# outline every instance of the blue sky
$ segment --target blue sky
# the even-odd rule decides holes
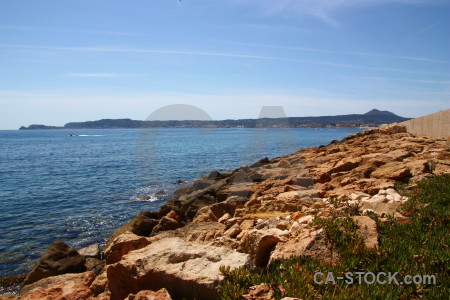
[[[188,104],[197,106],[205,111],[214,119],[239,118],[257,118],[262,106],[281,105],[288,116],[309,116],[364,113],[373,108],[388,110],[403,116],[414,117],[450,108],[450,2],[437,0],[155,0],[114,1],[108,0],[67,1],[63,0],[0,0],[0,129],[16,129],[22,125],[38,124],[61,125],[67,122],[114,118],[144,119],[159,107],[172,104]]]

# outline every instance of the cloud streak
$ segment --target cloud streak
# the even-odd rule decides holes
[[[429,62],[438,63],[450,63],[450,61],[429,58],[423,57],[401,56],[383,54],[364,52],[334,51],[336,50],[326,50],[314,48],[300,47],[294,47],[282,46],[266,44],[244,43],[237,42],[219,41],[219,42],[223,43],[239,45],[256,47],[265,48],[272,48],[279,49],[294,50],[308,52],[323,53],[344,55],[361,56],[383,57],[408,60]]]
[[[426,27],[420,30],[415,34],[417,35],[422,34],[422,33],[427,31],[430,30],[435,27],[441,23],[443,22],[439,21],[434,23],[433,24]]]
[[[248,5],[249,3],[261,9],[264,14],[269,15],[286,14],[305,15],[309,15],[319,19],[325,23],[332,27],[339,27],[339,23],[331,16],[336,12],[344,9],[356,7],[373,6],[392,3],[409,4],[418,4],[440,2],[440,0],[358,0],[279,0],[275,1],[271,0],[227,0],[231,2],[242,5]]]
[[[343,68],[390,72],[406,73],[411,74],[435,75],[450,76],[450,74],[446,73],[429,72],[392,68],[372,67],[360,65],[344,64],[330,62],[326,61],[308,60],[295,59],[272,56],[218,52],[196,51],[166,50],[155,49],[135,48],[100,47],[77,47],[55,46],[24,45],[10,44],[0,44],[0,48],[11,48],[34,49],[64,51],[91,52],[132,53],[142,53],[157,54],[178,55],[201,56],[220,57],[224,57],[263,60],[280,61],[320,65]]]
[[[93,34],[112,35],[135,36],[142,36],[146,35],[142,33],[128,32],[117,31],[101,30],[80,30],[64,29],[44,27],[36,27],[22,26],[0,25],[0,29],[8,30],[31,31],[35,32],[40,31],[54,32],[67,33],[74,33]]]
[[[110,78],[125,77],[129,75],[127,75],[111,73],[69,73],[66,75],[74,77],[84,77],[103,78]]]

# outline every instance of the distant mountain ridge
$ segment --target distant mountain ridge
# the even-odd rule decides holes
[[[402,122],[410,119],[405,118],[388,111],[382,111],[374,109],[364,114],[354,114],[330,116],[306,117],[268,118],[254,119],[222,120],[212,121],[190,120],[152,121],[145,121],[126,119],[105,119],[93,121],[79,122],[69,122],[62,127],[41,125],[31,125],[27,127],[22,126],[19,130],[50,129],[116,129],[139,128],[238,128],[262,128],[266,127],[273,128],[294,128],[311,127],[315,128],[330,127],[345,127],[376,126],[387,123]]]

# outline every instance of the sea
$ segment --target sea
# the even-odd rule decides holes
[[[329,144],[333,140],[339,140],[348,135],[363,130],[358,128],[334,129],[288,129],[284,128],[264,129],[227,128],[221,129],[193,129],[177,128],[171,129],[40,130],[0,130],[0,277],[26,274],[40,256],[54,240],[62,240],[76,249],[95,243],[104,244],[115,229],[126,223],[141,211],[158,210],[172,195],[174,190],[193,181],[200,176],[206,176],[213,170],[224,172],[253,163],[265,157],[272,158],[295,152],[302,148]]]

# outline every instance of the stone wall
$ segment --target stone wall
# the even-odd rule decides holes
[[[428,115],[410,120],[400,123],[406,127],[408,132],[410,133],[428,135],[428,136],[444,138],[450,138],[450,109],[447,110]]]

